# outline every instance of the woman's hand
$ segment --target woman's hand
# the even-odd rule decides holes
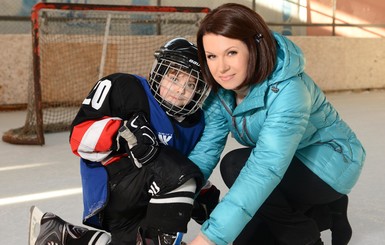
[[[215,245],[214,243],[210,241],[205,237],[203,236],[205,235],[199,234],[194,240],[187,244],[190,245]]]

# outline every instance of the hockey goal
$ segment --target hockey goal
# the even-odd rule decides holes
[[[27,114],[24,126],[19,128],[9,130],[3,134],[3,141],[15,144],[32,144],[41,145],[45,144],[44,133],[64,131],[68,130],[73,119],[82,101],[96,81],[106,75],[116,72],[123,72],[141,75],[147,77],[154,59],[153,52],[169,39],[179,36],[184,37],[195,43],[195,37],[200,20],[209,12],[209,8],[191,7],[141,6],[98,5],[88,4],[37,3],[31,13],[33,43],[33,79],[29,83]]]

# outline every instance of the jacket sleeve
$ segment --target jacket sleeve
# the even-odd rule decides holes
[[[266,119],[263,124],[256,145],[235,182],[228,192],[214,210],[211,214],[209,219],[202,225],[201,231],[212,241],[216,244],[221,245],[229,244],[233,242],[281,180],[293,157],[307,126],[312,104],[309,92],[304,84],[299,81],[290,83],[280,91],[280,93],[273,99],[267,97],[267,101],[268,110]]]
[[[215,94],[211,93],[205,102],[203,108],[205,120],[205,127],[202,136],[194,148],[189,155],[189,159],[195,163],[199,167],[202,172],[206,181],[208,179],[219,161],[220,156],[225,146],[225,145],[229,131],[227,124],[226,118],[222,114],[221,104],[218,98]]]
[[[83,102],[72,124],[70,138],[70,142],[71,148],[74,154],[91,161],[103,161],[110,157],[117,154],[119,149],[116,140],[119,128],[122,124],[122,120],[126,120],[134,113],[140,111],[147,113],[149,112],[147,96],[142,86],[137,78],[128,74],[117,73],[106,77],[97,82]]]
[[[89,120],[74,126],[71,136],[70,141],[71,148],[74,154],[79,156],[84,159],[100,162],[104,160],[111,154],[115,140],[117,132],[120,127],[121,123],[121,118],[116,118],[107,117],[100,120]]]

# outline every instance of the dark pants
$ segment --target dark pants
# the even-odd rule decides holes
[[[235,245],[244,244],[285,244],[296,245],[315,244],[320,237],[320,231],[328,228],[330,219],[325,219],[329,204],[344,196],[337,192],[316,175],[309,169],[298,159],[294,157],[280,184],[277,186],[242,232],[234,242]],[[222,160],[220,168],[222,177],[226,185],[230,188],[236,179],[248,158],[251,152],[251,148],[241,148],[228,153]]]

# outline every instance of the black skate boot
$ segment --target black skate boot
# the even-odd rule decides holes
[[[182,241],[183,233],[178,232],[176,233],[168,234],[170,233],[163,233],[159,231],[154,234],[154,232],[146,232],[146,235],[142,228],[138,229],[136,245],[187,245],[186,243]]]
[[[106,233],[101,231],[93,230],[89,230],[83,227],[73,225],[63,220],[59,217],[52,213],[43,213],[35,206],[31,207],[30,228],[29,241],[29,245],[49,245],[90,244],[105,245],[110,242],[110,236]]]
[[[344,195],[339,199],[330,204],[329,205],[332,217],[332,225],[330,231],[331,229],[332,235],[332,245],[347,245],[350,240],[352,236],[352,229],[347,217],[348,199],[348,195]]]

